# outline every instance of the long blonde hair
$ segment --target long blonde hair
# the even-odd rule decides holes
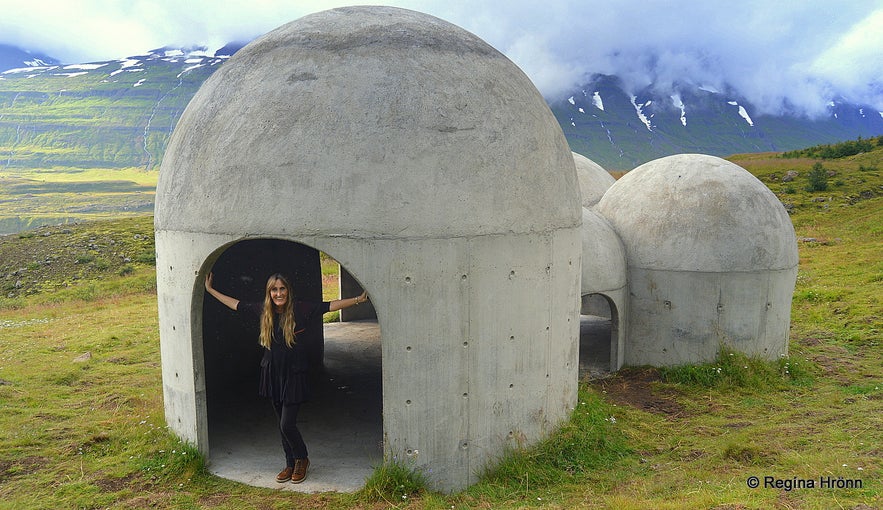
[[[288,291],[288,298],[281,314],[281,325],[286,345],[289,347],[293,346],[295,342],[295,321],[293,309],[293,298],[291,285],[287,279],[281,274],[277,273],[270,276],[267,282],[266,287],[264,303],[260,321],[260,345],[267,349],[271,348],[274,332],[274,315],[275,317],[274,304],[270,292],[277,280],[282,282]]]

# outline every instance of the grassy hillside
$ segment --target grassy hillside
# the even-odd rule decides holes
[[[154,190],[164,151],[176,122],[200,85],[224,59],[176,56],[159,52],[123,60],[71,66],[53,66],[0,73],[0,234],[13,233],[43,225],[53,225],[123,216],[142,215],[152,211]]]
[[[620,509],[883,508],[883,231],[883,147],[839,159],[785,158],[773,153],[732,156],[731,160],[752,171],[789,206],[798,239],[800,264],[793,306],[789,356],[771,364],[725,352],[716,363],[661,370],[644,367],[627,368],[609,378],[581,381],[579,402],[569,423],[542,445],[510,455],[502,465],[462,494],[444,495],[426,492],[395,468],[379,469],[366,490],[356,494],[294,494],[245,486],[207,475],[198,454],[168,434],[163,418],[150,217],[44,228],[0,239],[0,372],[0,508],[371,508],[457,509],[466,508],[615,508]],[[817,162],[825,168],[828,190],[808,192],[809,174]],[[759,478],[759,488],[748,486],[752,476]],[[819,487],[823,479],[834,486]]]
[[[158,58],[146,58],[136,66],[116,61],[69,69],[58,68],[22,73],[3,74],[0,84],[0,166],[5,170],[104,168],[137,168],[145,170],[158,170],[168,139],[179,117],[197,89],[211,73],[212,67],[187,66],[182,59],[171,61]]]

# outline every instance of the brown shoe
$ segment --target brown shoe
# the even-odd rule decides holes
[[[292,477],[294,471],[294,467],[286,467],[277,475],[276,480],[277,482],[282,483],[289,481]]]
[[[300,483],[304,481],[307,474],[307,470],[309,466],[309,459],[296,459],[294,468],[290,478],[292,483]]]

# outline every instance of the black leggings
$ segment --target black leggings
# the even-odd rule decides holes
[[[274,402],[274,407],[279,423],[279,427],[281,434],[283,449],[285,453],[287,467],[293,467],[295,463],[295,459],[305,459],[308,457],[307,448],[299,431],[296,422],[299,409],[299,404],[285,404]]]

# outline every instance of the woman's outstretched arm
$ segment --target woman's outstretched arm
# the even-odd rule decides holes
[[[368,300],[367,292],[363,291],[362,295],[355,297],[336,300],[330,302],[329,312],[340,310],[364,302]]]
[[[237,310],[239,300],[230,296],[228,296],[220,292],[213,288],[213,273],[210,272],[206,277],[205,284],[206,291],[213,296],[220,302],[232,310]]]

